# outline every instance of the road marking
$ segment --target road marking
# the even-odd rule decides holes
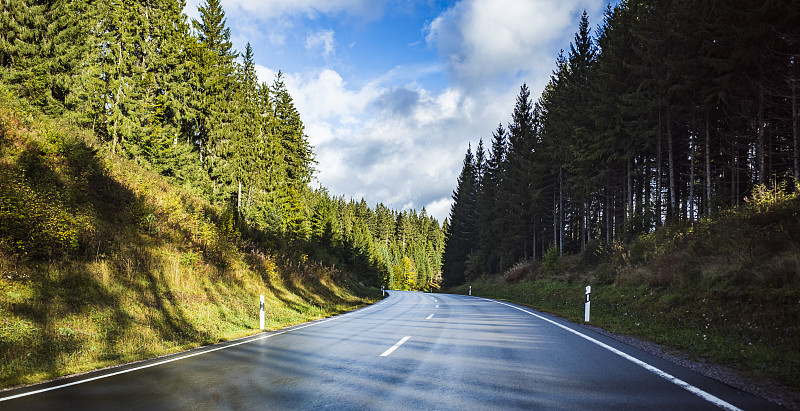
[[[432,319],[434,315],[435,314],[431,314],[425,319],[427,320]]]
[[[382,357],[388,356],[404,343],[411,337],[409,336],[405,336],[393,346],[380,355]]]
[[[626,353],[595,339],[540,315],[516,306],[502,302],[494,300],[482,298],[484,300],[507,306],[526,313],[557,326],[604,348],[630,361],[696,395],[723,409],[731,411],[742,411],[741,409],[672,375],[653,366]]]
[[[295,327],[234,343],[211,349],[205,350],[182,356],[171,358],[161,361],[94,377],[32,391],[6,397],[0,397],[0,402],[38,394],[106,378],[173,362],[245,344],[266,339],[313,326],[322,324],[368,310],[384,303],[389,299],[384,299],[378,303],[341,315]],[[404,339],[401,343],[406,341]]]

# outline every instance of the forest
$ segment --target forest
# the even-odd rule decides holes
[[[518,263],[601,249],[666,226],[690,226],[746,201],[760,186],[790,193],[800,178],[798,135],[798,84],[800,76],[800,8],[792,1],[705,0],[679,1],[666,0],[630,1],[607,7],[603,22],[593,31],[584,12],[569,50],[560,52],[550,79],[538,100],[531,96],[527,85],[522,84],[510,122],[493,130],[490,147],[468,147],[453,197],[443,267],[444,283],[452,286],[487,275],[502,273]]]
[[[270,85],[256,77],[253,48],[248,43],[243,53],[233,49],[224,11],[219,0],[209,0],[199,7],[200,20],[190,20],[183,12],[183,0],[154,0],[139,2],[119,2],[107,0],[11,0],[0,3],[0,79],[39,111],[90,131],[100,139],[111,156],[133,161],[169,179],[172,184],[207,200],[220,210],[227,229],[259,246],[303,263],[309,258],[331,268],[352,271],[364,285],[404,289],[438,288],[446,228],[423,211],[397,211],[331,195],[323,188],[313,189],[315,158],[300,116],[280,71]],[[5,194],[7,212],[0,217],[0,251],[36,260],[50,258],[54,247],[69,250],[84,247],[89,240],[75,237],[67,243],[34,244],[26,222],[13,216],[17,200],[23,198],[22,192]]]

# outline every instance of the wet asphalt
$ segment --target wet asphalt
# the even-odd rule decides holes
[[[781,409],[773,404],[561,319],[510,304],[468,296],[391,291],[389,297],[376,304],[344,315],[192,351],[0,393],[0,410],[287,410],[304,409],[363,410],[525,410],[552,409],[577,410],[630,410]]]

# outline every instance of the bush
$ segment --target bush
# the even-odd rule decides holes
[[[543,257],[542,269],[545,275],[553,276],[562,272],[563,270],[563,266],[561,257],[559,251],[555,246],[551,246],[545,253]]]
[[[525,262],[519,262],[505,272],[503,276],[503,281],[506,283],[517,283],[526,278],[532,279],[539,268],[541,264],[536,261],[529,261]]]

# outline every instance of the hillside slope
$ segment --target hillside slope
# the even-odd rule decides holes
[[[0,91],[0,274],[0,387],[8,387],[173,352],[258,332],[259,293],[266,295],[267,329],[274,329],[339,313],[375,301],[363,295],[376,291],[362,288],[346,275],[300,257],[274,255],[241,236],[235,210],[223,210],[168,184],[164,179],[110,153],[93,140],[93,136],[69,124],[40,116],[14,99],[9,91]]]

